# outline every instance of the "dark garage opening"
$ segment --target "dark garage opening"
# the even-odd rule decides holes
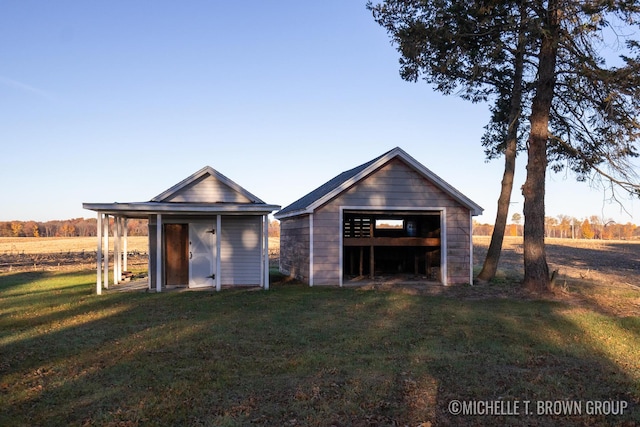
[[[377,277],[400,276],[415,279],[441,282],[441,213],[437,211],[405,212],[391,212],[387,211],[371,212],[345,211],[343,215],[343,276],[346,281],[366,277],[373,279]]]

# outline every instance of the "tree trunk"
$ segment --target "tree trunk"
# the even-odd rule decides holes
[[[496,218],[491,240],[482,269],[477,278],[481,281],[490,281],[495,277],[501,253],[506,227],[514,178],[517,152],[519,119],[521,113],[522,93],[522,84],[524,64],[524,51],[525,41],[522,27],[519,31],[518,44],[514,60],[514,73],[509,115],[509,126],[507,131],[505,153],[505,167],[501,187],[501,191],[498,201]],[[526,13],[521,9],[522,16]]]
[[[501,187],[501,192],[498,201],[496,218],[491,240],[482,269],[477,278],[481,281],[491,281],[495,276],[501,253],[503,241],[505,233],[515,172],[515,166],[517,147],[517,138],[509,138],[505,152],[505,167]]]
[[[548,28],[544,29],[539,55],[538,70],[538,78],[535,97],[533,101],[530,122],[531,126],[528,151],[527,176],[522,191],[524,198],[524,286],[531,291],[540,292],[545,292],[550,290],[549,268],[546,260],[544,237],[545,215],[545,183],[547,163],[547,145],[549,134],[548,128],[550,112],[554,92],[557,49],[559,35],[558,16],[559,12],[555,1],[548,1]]]

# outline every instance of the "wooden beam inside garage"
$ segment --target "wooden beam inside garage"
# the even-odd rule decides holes
[[[404,246],[427,247],[440,247],[440,238],[401,237],[365,237],[349,238],[345,237],[343,242],[345,247],[360,246],[393,246],[400,247]]]

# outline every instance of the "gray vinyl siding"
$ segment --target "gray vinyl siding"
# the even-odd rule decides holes
[[[223,216],[221,220],[221,230],[219,235],[221,239],[220,251],[221,285],[259,285],[262,271],[262,253],[261,249],[262,233],[262,217],[258,216],[243,217]]]
[[[310,254],[309,225],[309,215],[304,215],[291,218],[285,218],[281,220],[280,227],[280,271],[284,274],[298,279],[308,283],[309,279],[309,258]]]
[[[470,258],[471,254],[470,241],[471,228],[469,211],[462,207],[453,207],[447,209],[447,262],[448,282],[451,284],[458,284],[469,283],[470,273]]]
[[[446,239],[448,284],[468,283],[470,275],[470,234],[471,228],[469,210],[399,159],[394,159],[317,209],[314,214],[314,285],[336,285],[340,283],[341,272],[340,259],[340,239],[341,229],[340,206],[357,206],[369,209],[400,208],[419,208],[427,211],[433,208],[445,208],[447,216],[446,221]]]
[[[165,202],[181,202],[204,203],[216,203],[220,202],[233,203],[247,203],[251,202],[250,200],[230,187],[210,175],[206,175],[190,184],[181,190],[176,194],[166,199]]]

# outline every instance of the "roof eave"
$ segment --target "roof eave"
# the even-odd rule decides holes
[[[274,214],[274,218],[279,220],[292,217],[303,215],[312,214],[314,210],[308,209],[300,209],[288,212],[287,212],[283,214],[278,213]]]
[[[129,213],[134,214],[191,214],[195,215],[212,214],[225,214],[229,215],[246,214],[269,214],[281,208],[279,205],[261,204],[186,204],[151,202],[144,202],[142,203],[83,203],[83,208],[97,212],[119,214],[117,213],[125,214]]]

